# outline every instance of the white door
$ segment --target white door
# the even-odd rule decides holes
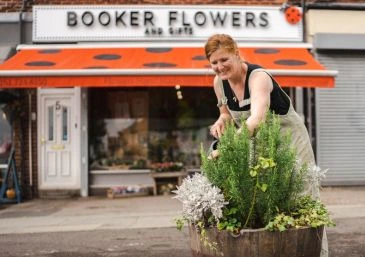
[[[39,94],[39,105],[38,114],[39,120],[38,133],[40,156],[39,161],[40,167],[39,172],[40,184],[39,182],[40,189],[80,189],[79,174],[76,167],[79,149],[77,135],[77,119],[75,99],[75,94],[73,89],[49,89],[47,90],[41,90]]]

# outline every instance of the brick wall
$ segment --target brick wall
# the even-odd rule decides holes
[[[29,151],[29,131],[28,127],[29,121],[28,117],[29,109],[29,94],[31,94],[31,108],[32,112],[35,112],[37,107],[36,100],[36,90],[32,89],[30,90],[21,90],[19,100],[22,105],[21,111],[16,119],[13,124],[14,134],[14,140],[16,165],[18,173],[18,177],[22,188],[23,196],[26,199],[32,198],[38,196],[37,186],[38,182],[37,175],[37,132],[36,121],[32,121],[32,142],[31,142],[33,151],[32,152],[32,164],[30,164]],[[32,179],[33,187],[30,186],[30,165],[32,165]]]

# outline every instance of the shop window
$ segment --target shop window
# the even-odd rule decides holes
[[[0,163],[5,163],[7,162],[7,158],[10,152],[12,144],[12,133],[11,126],[9,120],[9,113],[5,111],[6,104],[0,104]]]
[[[209,134],[209,126],[218,118],[218,109],[216,105],[216,98],[212,88],[188,88],[150,88],[128,89],[124,88],[114,89],[90,89],[90,99],[89,120],[90,170],[113,169],[119,170],[132,169],[150,169],[159,166],[155,164],[172,163],[171,167],[199,168],[200,164],[200,146],[208,147],[212,140]]]

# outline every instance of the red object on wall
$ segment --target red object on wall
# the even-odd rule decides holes
[[[302,14],[298,8],[294,6],[291,6],[285,9],[285,16],[288,23],[292,24],[296,24],[301,20],[302,16]]]

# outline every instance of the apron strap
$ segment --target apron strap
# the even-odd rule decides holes
[[[228,100],[225,94],[223,85],[223,81],[219,78],[218,79],[218,83],[221,90],[221,98],[219,99],[218,100],[217,106],[218,108],[222,106],[223,105],[227,105]]]

